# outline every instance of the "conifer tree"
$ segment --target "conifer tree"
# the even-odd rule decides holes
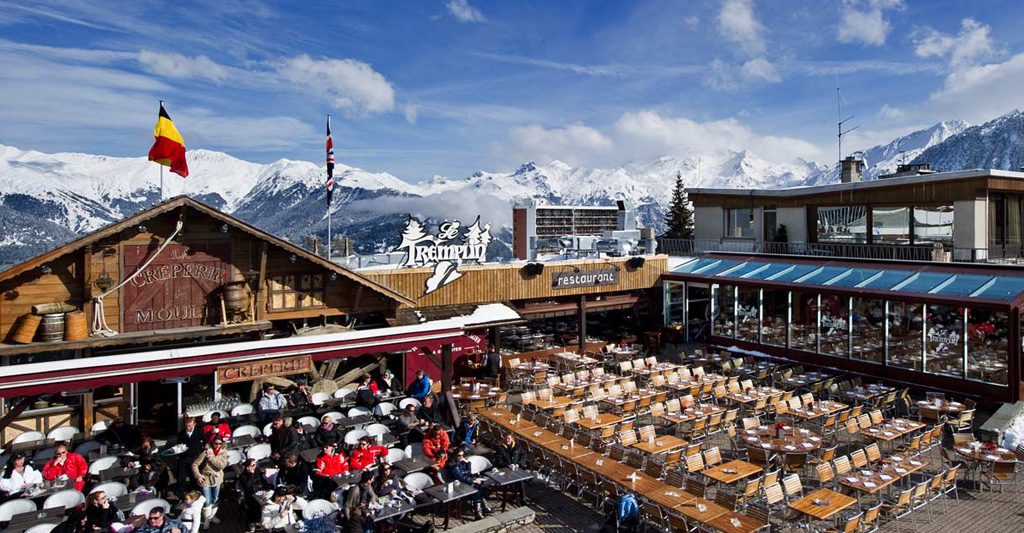
[[[693,214],[688,202],[687,196],[684,191],[681,173],[677,171],[676,181],[667,215],[666,226],[667,229],[664,237],[668,238],[683,239],[693,239]]]

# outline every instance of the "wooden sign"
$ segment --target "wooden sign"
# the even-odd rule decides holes
[[[222,384],[249,381],[262,378],[284,376],[310,372],[313,367],[312,356],[306,355],[264,360],[217,367],[218,383]]]
[[[229,263],[231,246],[224,244],[194,245],[170,244],[144,269],[136,273],[137,267],[149,259],[154,251],[150,246],[128,245],[124,247],[124,275],[135,274],[123,288],[124,319],[122,331],[126,332],[181,328],[214,324],[219,318],[219,309],[210,294],[230,280]]]
[[[571,289],[610,285],[615,285],[619,283],[619,270],[613,269],[602,269],[575,271],[572,270],[552,273],[552,289]]]

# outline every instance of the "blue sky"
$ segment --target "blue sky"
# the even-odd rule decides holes
[[[835,161],[835,88],[838,76],[845,97],[844,114],[856,114],[846,148],[865,148],[938,121],[961,118],[977,124],[1022,106],[1024,77],[1024,10],[1019,2],[907,0],[512,1],[456,0],[281,2],[135,0],[131,2],[0,0],[0,142],[22,148],[132,156],[147,153],[159,99],[164,99],[189,148],[210,148],[262,163],[283,157],[322,161],[324,116],[332,113],[337,161],[417,181],[438,174],[460,179],[477,170],[509,170],[528,160],[560,159],[574,165],[609,166],[666,155],[685,155],[717,149],[749,150],[773,162],[801,157],[826,163]]]

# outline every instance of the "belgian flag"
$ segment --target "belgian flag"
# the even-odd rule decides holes
[[[164,108],[161,101],[157,125],[154,130],[155,141],[149,152],[149,160],[156,162],[161,165],[170,167],[171,171],[183,177],[187,177],[189,173],[186,161],[184,141]]]

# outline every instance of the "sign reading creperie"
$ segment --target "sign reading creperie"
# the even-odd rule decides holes
[[[253,362],[222,366],[217,368],[217,377],[220,384],[240,382],[270,377],[284,376],[309,372],[312,370],[313,364],[312,357],[307,355],[257,361]]]

